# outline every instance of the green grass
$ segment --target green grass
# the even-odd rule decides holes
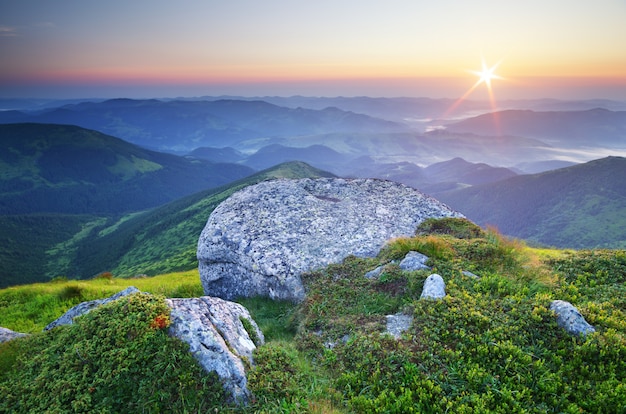
[[[390,241],[377,258],[350,258],[304,276],[307,297],[301,305],[258,298],[241,300],[265,334],[266,344],[255,351],[256,366],[247,373],[254,397],[248,408],[223,408],[227,411],[250,413],[368,413],[372,412],[539,413],[619,412],[626,402],[626,252],[618,250],[569,251],[531,248],[489,230],[460,239],[437,224],[413,237]],[[36,332],[71,306],[83,300],[108,296],[130,285],[164,296],[197,296],[202,294],[197,270],[140,279],[118,279],[106,274],[89,281],[59,281],[0,290],[0,325],[19,331]],[[18,339],[0,346],[0,381],[14,381],[24,388],[29,381],[14,371],[26,353],[32,355],[32,341],[39,344],[38,352],[45,354],[57,337],[40,333],[28,339]],[[598,332],[575,339],[558,327],[548,304],[556,298],[571,301]],[[364,279],[365,272],[400,257],[411,249],[430,254],[432,271],[404,272],[396,264],[387,265],[379,279]],[[385,315],[401,311],[414,316],[414,323],[398,341],[385,334]],[[447,297],[438,301],[419,299],[425,278],[434,271],[445,279]],[[138,395],[133,403],[145,407],[146,412],[158,412],[148,404],[150,397]],[[67,343],[87,345],[77,331],[62,339]],[[209,403],[197,399],[185,408],[192,413]],[[212,394],[196,377],[189,387]],[[463,275],[462,270],[469,270],[481,277],[476,280]],[[26,388],[20,391],[37,399],[34,392]],[[190,384],[176,378],[173,383]]]
[[[57,281],[12,287],[0,290],[0,326],[19,332],[32,333],[39,332],[49,323],[60,316],[72,307],[82,302],[97,299],[108,297],[130,286],[134,286],[142,291],[169,297],[197,297],[203,294],[202,288],[197,269],[192,271],[172,273],[148,278],[127,279],[100,277],[94,279],[74,281],[61,279]]]

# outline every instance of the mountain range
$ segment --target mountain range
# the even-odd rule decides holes
[[[626,175],[626,157],[608,157],[582,164],[537,174],[516,176],[500,181],[436,194],[437,198],[463,213],[470,219],[482,226],[493,225],[505,234],[541,244],[569,248],[626,248],[626,186],[623,179]]]
[[[72,124],[114,136],[143,147],[186,155],[202,147],[231,148],[247,157],[267,146],[279,145],[292,148],[307,148],[319,145],[327,146],[350,160],[366,155],[377,163],[409,162],[422,166],[459,157],[471,162],[522,170],[527,163],[561,161],[582,162],[608,155],[626,154],[625,102],[592,100],[575,102],[548,100],[499,102],[501,108],[516,108],[493,113],[489,102],[467,101],[459,103],[455,112],[448,114],[456,102],[423,98],[355,98],[267,97],[256,99],[236,97],[196,99],[142,100],[123,99],[72,103],[57,107],[40,106],[36,109],[0,111],[0,123],[26,122]],[[605,109],[593,109],[593,105],[604,105]]]
[[[80,193],[82,205],[89,206],[97,200],[117,198],[100,194],[142,176],[142,181],[134,186],[136,196],[142,197],[142,190],[159,188],[164,185],[161,177],[142,165],[154,166],[159,161],[160,171],[173,167],[167,161],[175,160],[174,165],[193,165],[187,173],[205,173],[207,167],[223,168],[232,164],[210,164],[169,154],[157,154],[93,131],[71,126],[27,124],[4,126],[4,145],[2,186],[9,188],[7,182],[32,181],[32,188],[48,187],[47,197],[39,208],[17,209],[29,203],[6,201],[11,197],[16,201],[30,196],[26,190],[4,191],[5,208],[13,208],[12,213],[0,215],[0,232],[5,236],[0,248],[0,286],[37,282],[59,276],[86,278],[107,271],[125,277],[189,269],[196,266],[195,250],[198,236],[212,210],[237,189],[266,179],[317,177],[333,175],[300,162],[285,163],[234,181],[236,175],[221,187],[205,189],[150,209],[144,204],[139,211],[121,208],[89,210],[69,203],[56,210],[46,206],[62,206],[64,192],[78,194],[73,187],[87,186],[91,190]],[[422,168],[410,163],[394,163],[378,171],[381,178],[403,181],[435,196],[482,225],[494,224],[505,234],[559,247],[624,247],[626,196],[621,179],[626,172],[626,158],[610,157],[588,163],[533,175],[516,175],[512,170],[471,163],[459,158]],[[55,144],[63,143],[67,163],[38,162]],[[81,160],[69,156],[86,148],[93,152],[82,153],[93,165],[79,178],[70,167],[74,161],[81,167]],[[109,150],[108,156],[91,156],[104,146]],[[246,167],[235,165],[237,174],[249,171]],[[31,139],[18,134],[27,132]],[[124,168],[118,167],[121,158]],[[109,161],[97,163],[102,158]],[[368,160],[356,160],[365,164]]]
[[[252,174],[255,170],[239,164],[217,163],[199,159],[193,159],[147,150],[114,137],[91,130],[69,125],[25,124],[0,125],[0,214],[51,213],[84,214],[120,214],[152,208],[204,189],[215,187]]]
[[[82,279],[107,270],[125,277],[195,267],[195,238],[216,202],[212,191],[227,194],[257,180],[280,176],[308,177],[333,174],[346,177],[374,177],[402,182],[439,198],[481,225],[494,225],[508,235],[559,247],[624,247],[624,200],[623,192],[624,158],[612,157],[572,165],[579,155],[608,152],[618,154],[625,145],[624,112],[595,109],[560,111],[509,110],[446,123],[425,133],[415,126],[415,117],[445,106],[448,101],[350,98],[293,98],[266,102],[252,99],[178,100],[116,100],[70,103],[61,107],[44,107],[36,111],[0,111],[0,158],[0,231],[7,241],[0,246],[0,286],[65,276]],[[463,107],[468,111],[481,111],[486,108],[468,103]],[[493,135],[494,118],[499,121],[499,134]],[[190,199],[204,206],[201,210],[189,206]],[[299,103],[317,108],[279,106]],[[545,100],[544,108],[562,103]],[[169,153],[145,149],[166,148]],[[341,107],[320,107],[330,103]]]
[[[611,148],[624,148],[624,139],[626,135],[626,111],[612,111],[602,108],[595,108],[590,110],[578,111],[556,111],[538,112],[530,110],[506,110],[483,115],[463,120],[447,126],[447,130],[454,132],[467,132],[481,135],[494,136],[507,135],[520,136],[537,139],[552,145],[570,148],[599,146]]]
[[[266,137],[279,137],[321,134],[331,132],[377,132],[404,131],[408,129],[406,125],[334,108],[315,110],[300,108],[287,108],[261,101],[221,100],[213,101],[171,101],[116,99],[102,102],[87,102],[33,112],[11,111],[0,112],[0,123],[18,123],[27,122],[72,124],[106,133],[147,148],[178,152],[188,152],[199,147],[230,146],[241,141]]]

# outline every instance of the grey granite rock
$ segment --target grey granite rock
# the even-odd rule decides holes
[[[369,179],[301,179],[297,180],[277,180],[260,183],[236,192],[213,211],[200,237],[197,251],[200,275],[205,294],[230,299],[241,297],[259,296],[296,301],[304,300],[305,293],[300,277],[302,273],[342,261],[346,256],[373,257],[388,240],[397,237],[414,235],[415,229],[423,220],[433,217],[463,217],[458,213],[433,198],[407,186],[389,181]]]
[[[550,305],[550,309],[557,315],[557,324],[564,329],[570,334],[574,336],[585,336],[590,333],[595,332],[595,328],[587,322],[583,316],[580,313],[577,308],[567,301],[559,300],[553,300]]]
[[[28,334],[21,333],[13,331],[9,329],[2,327],[0,327],[0,343],[6,342],[15,339],[15,338],[28,336]]]
[[[443,279],[440,275],[436,274],[432,274],[425,280],[422,293],[420,297],[422,299],[426,298],[431,299],[440,299],[446,296],[445,289],[445,283]]]
[[[212,297],[201,297],[188,299],[166,299],[168,305],[172,308],[171,317],[170,334],[189,344],[191,353],[207,372],[216,372],[232,402],[244,404],[248,401],[250,394],[247,388],[246,370],[244,361],[253,364],[253,357],[252,353],[256,346],[264,343],[264,336],[246,309],[239,304]],[[241,319],[248,320],[247,326],[252,328],[253,332],[248,332]]]

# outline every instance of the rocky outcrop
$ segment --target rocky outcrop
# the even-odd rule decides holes
[[[402,236],[412,236],[420,223],[428,217],[463,217],[438,201],[412,188],[390,181],[367,179],[352,180],[342,179],[302,179],[298,180],[274,180],[247,187],[221,203],[212,213],[200,237],[197,252],[201,280],[206,294],[232,300],[237,297],[264,296],[301,302],[305,295],[300,275],[304,272],[342,261],[346,256],[373,257],[389,239]]]
[[[432,274],[425,280],[424,284],[420,299],[425,299],[423,298],[432,299],[440,299],[446,296],[445,289],[445,283],[443,279],[440,275],[436,274]]]
[[[264,344],[264,336],[246,309],[238,304],[213,297],[201,297],[188,299],[166,299],[168,305],[172,308],[171,315],[171,324],[169,330],[171,334],[189,344],[190,351],[204,369],[208,372],[216,372],[222,381],[225,389],[232,401],[241,404],[247,402],[250,395],[247,388],[246,369],[246,364],[252,364],[253,360],[252,351],[259,345]]]
[[[247,310],[239,304],[212,297],[184,299],[165,299],[171,309],[169,333],[190,345],[190,351],[207,372],[217,372],[231,401],[242,405],[249,399],[245,369],[253,363],[252,351],[264,342],[263,334]],[[140,291],[134,287],[130,287],[106,299],[84,302],[72,308],[44,329],[48,330],[60,325],[71,324],[75,318],[109,302]]]
[[[73,324],[73,319],[87,313],[93,309],[110,302],[131,294],[139,292],[138,288],[131,286],[106,299],[100,299],[91,301],[83,302],[71,308],[64,314],[60,317],[46,326],[43,330],[49,330],[60,325]]]
[[[557,315],[557,324],[571,335],[576,336],[586,336],[587,334],[595,332],[595,328],[587,322],[583,316],[580,313],[577,308],[567,301],[559,300],[553,300],[550,305],[550,309]]]
[[[15,338],[28,336],[27,334],[16,332],[6,328],[2,327],[0,327],[0,343],[6,342],[15,339]]]

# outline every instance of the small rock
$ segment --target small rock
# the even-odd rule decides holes
[[[372,279],[379,278],[384,271],[386,270],[389,265],[397,263],[395,262],[397,261],[392,261],[386,264],[382,265],[381,265],[370,271],[365,274],[365,278]]]
[[[399,266],[402,270],[407,271],[413,271],[427,269],[431,268],[425,264],[429,258],[425,255],[421,253],[415,251],[411,251],[406,254],[404,259],[400,262]]]
[[[436,274],[431,274],[424,282],[423,290],[420,298],[440,299],[446,296],[445,289],[445,283],[443,279],[440,275]]]
[[[477,279],[481,278],[479,276],[469,271],[462,271],[462,274],[466,276],[472,278]]]
[[[364,274],[365,278],[372,279],[378,278],[382,272],[383,268],[384,270],[385,265],[381,265],[370,271]]]
[[[402,313],[398,313],[393,315],[386,315],[386,332],[391,335],[396,339],[400,338],[402,333],[409,329],[413,321],[413,316]]]
[[[6,342],[15,339],[15,338],[28,336],[28,334],[21,333],[13,331],[9,329],[2,327],[0,327],[0,343]]]
[[[577,308],[567,301],[555,300],[550,303],[550,310],[554,311],[557,317],[557,324],[571,335],[576,336],[586,336],[587,334],[595,332],[595,328],[587,322],[579,312]]]

